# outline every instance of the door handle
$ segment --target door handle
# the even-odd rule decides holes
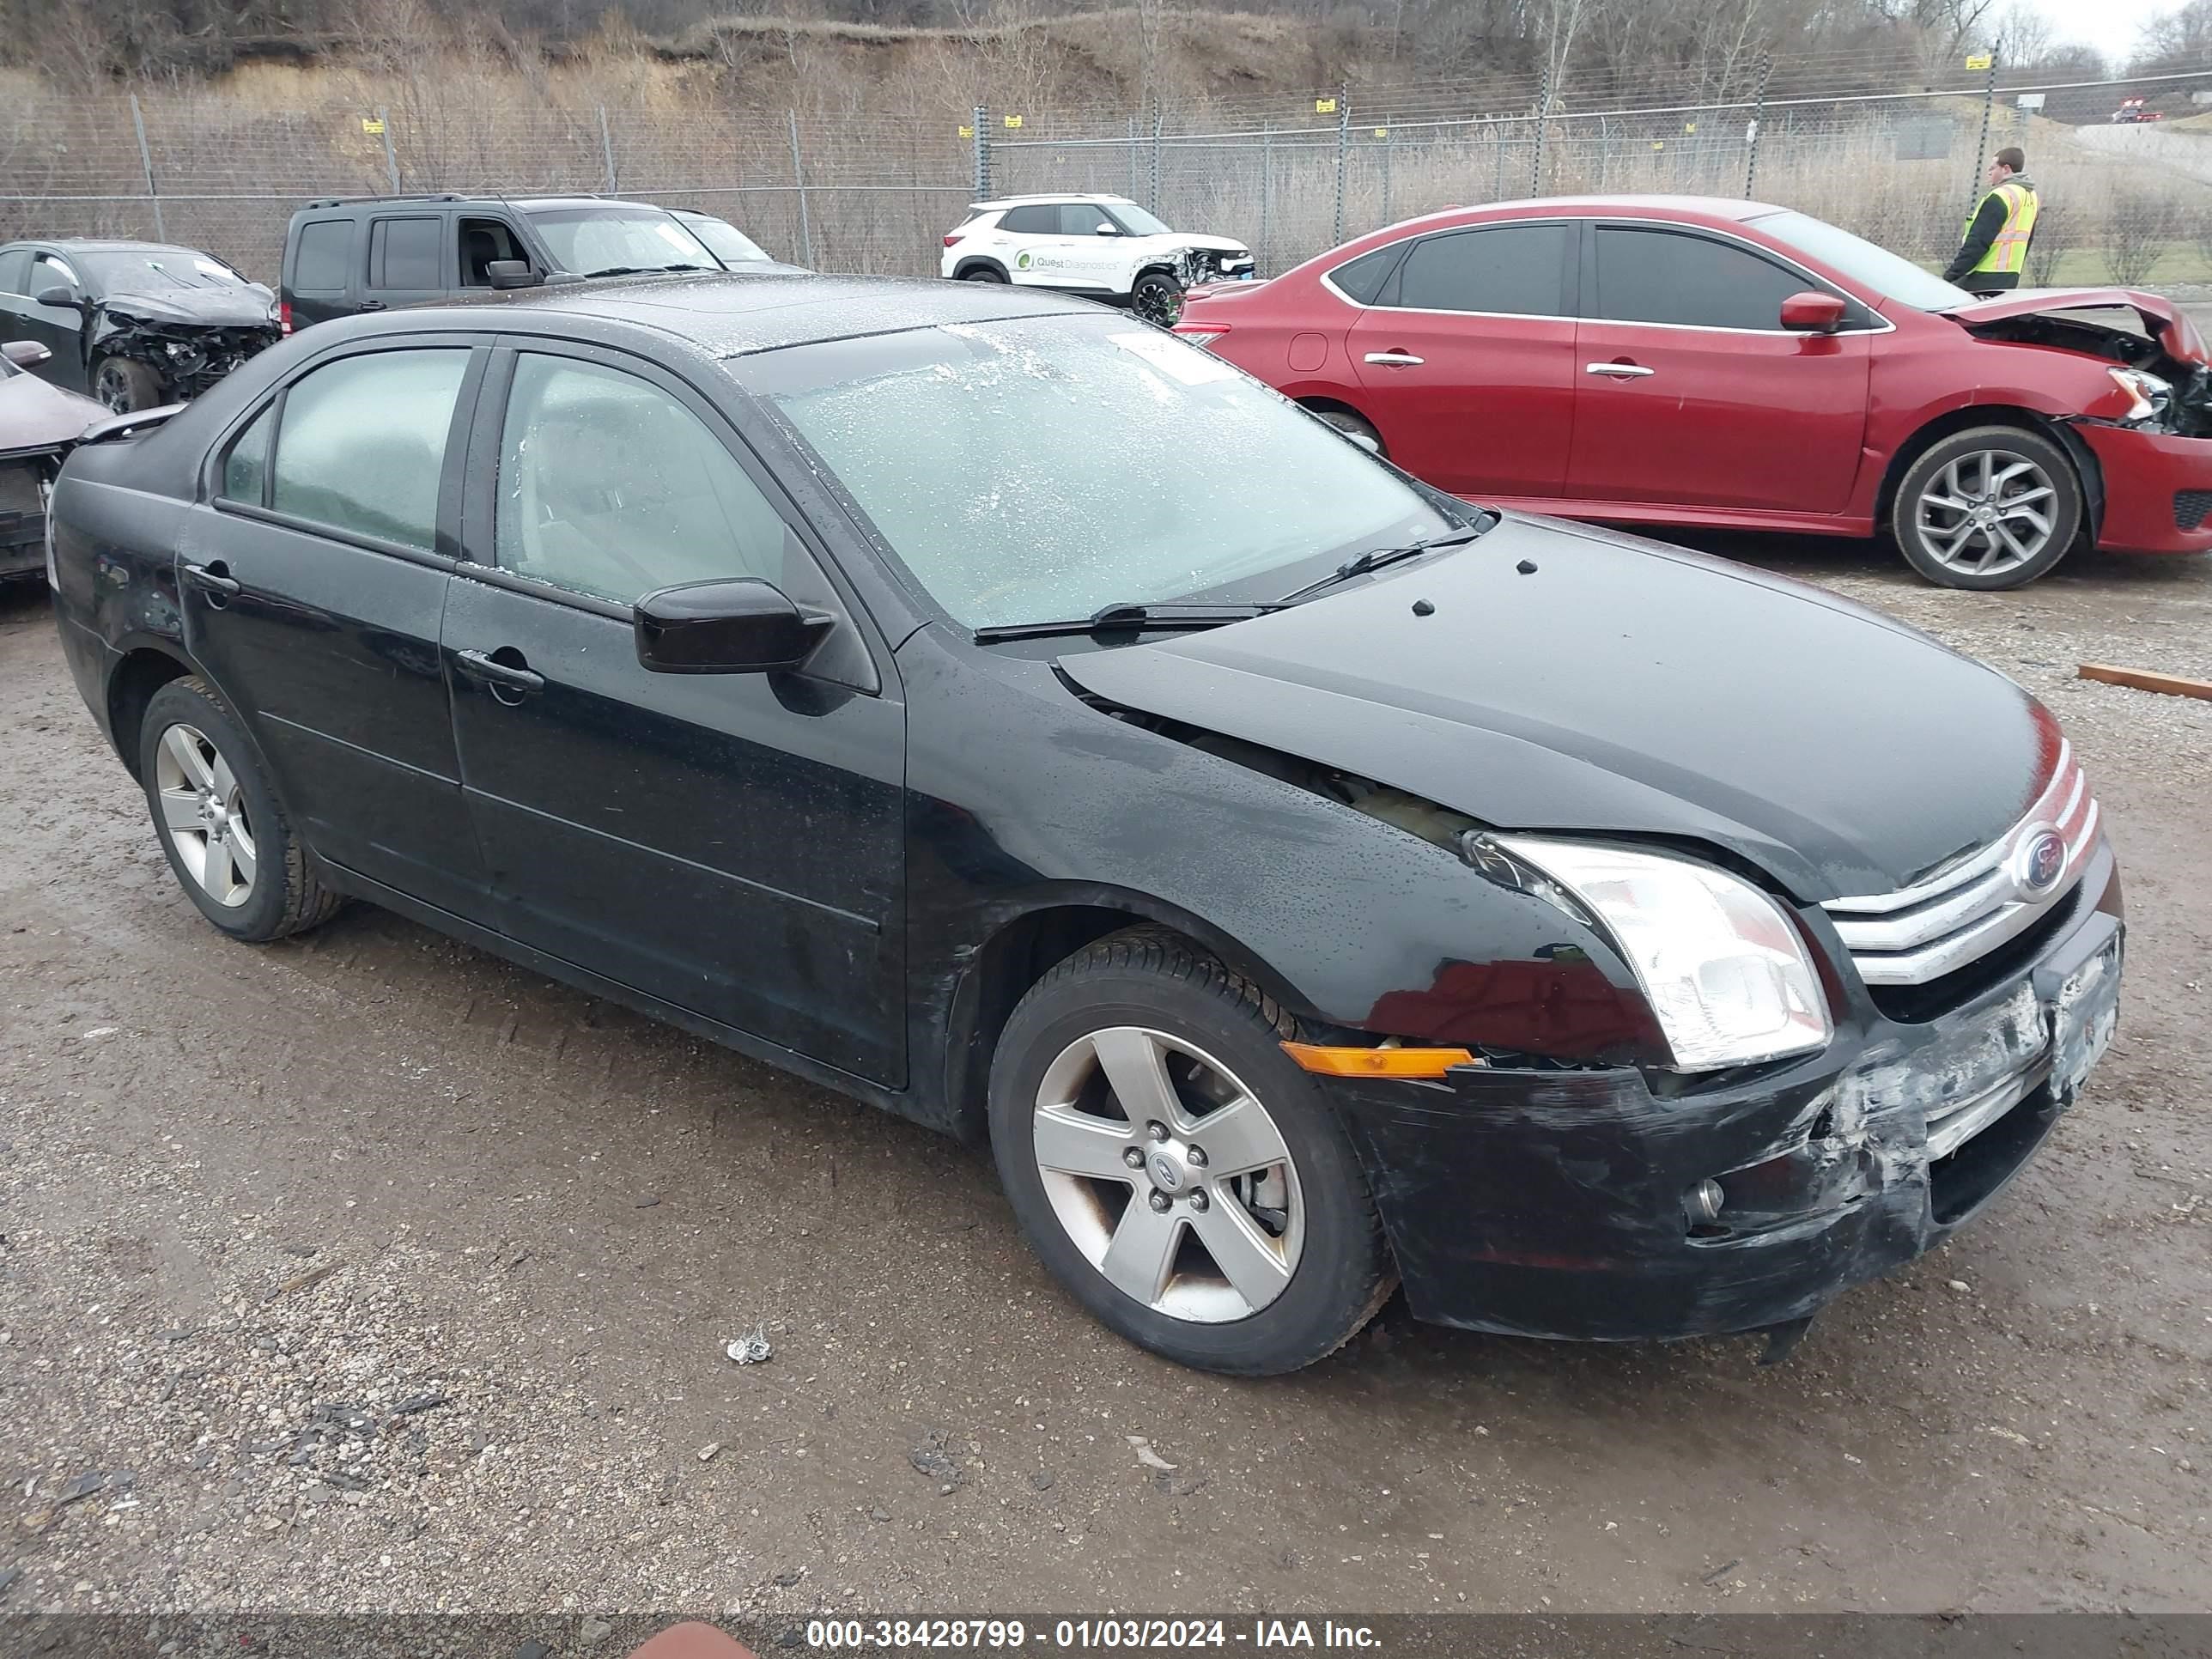
[[[506,663],[483,651],[465,650],[456,653],[456,662],[462,674],[488,685],[498,699],[511,705],[525,696],[544,690],[544,678],[518,662]],[[519,660],[521,653],[507,647]]]
[[[229,575],[225,562],[217,560],[205,565],[185,563],[181,569],[185,580],[208,592],[210,607],[222,609],[230,599],[242,592],[241,582]]]
[[[1401,350],[1394,349],[1365,354],[1364,360],[1367,364],[1390,367],[1407,367],[1423,366],[1425,358]]]
[[[380,301],[370,300],[361,302],[357,310],[364,313],[382,311],[387,308],[386,303]]]
[[[1630,379],[1652,376],[1656,372],[1649,367],[1621,362],[1598,362],[1586,365],[1585,373],[1619,379]]]

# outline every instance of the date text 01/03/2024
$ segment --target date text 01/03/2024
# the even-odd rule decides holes
[[[1109,1617],[1026,1621],[1014,1619],[862,1620],[811,1620],[805,1630],[808,1649],[824,1651],[1000,1650],[1033,1647],[1057,1650],[1222,1649],[1234,1644],[1256,1649],[1372,1650],[1380,1643],[1370,1626],[1328,1620],[1258,1619],[1247,1628],[1236,1628],[1222,1619],[1117,1619]]]

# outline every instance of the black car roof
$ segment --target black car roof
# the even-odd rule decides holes
[[[437,193],[371,196],[313,200],[295,211],[295,219],[305,216],[343,216],[355,212],[386,209],[427,210],[504,207],[525,210],[580,210],[598,207],[671,211],[657,204],[618,198],[591,195],[512,196]]]
[[[1027,288],[908,278],[761,274],[721,271],[546,285],[537,289],[490,292],[447,305],[413,307],[374,318],[372,330],[486,327],[485,306],[646,326],[683,340],[713,356],[725,357],[827,340],[939,325],[1045,315],[1092,313],[1099,308],[1087,302]]]

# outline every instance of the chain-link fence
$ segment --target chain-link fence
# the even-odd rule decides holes
[[[2212,164],[2183,165],[2197,138],[2163,132],[2168,150],[2092,143],[2038,111],[2047,95],[2085,111],[2148,92],[2186,109],[2191,90],[2212,88],[2212,70],[2138,80],[2002,87],[1994,67],[1949,91],[1867,91],[1846,77],[1821,90],[1815,66],[1754,64],[1701,83],[1508,88],[1505,108],[1476,109],[1452,86],[1342,87],[1312,95],[1176,110],[975,108],[963,112],[769,112],[707,102],[564,103],[549,93],[407,78],[313,108],[275,106],[208,88],[71,94],[18,77],[0,102],[0,238],[88,234],[153,238],[204,247],[273,283],[290,213],[317,197],[447,191],[484,195],[607,194],[699,209],[731,220],[775,254],[827,270],[934,274],[944,235],[979,196],[1082,190],[1127,195],[1179,228],[1243,239],[1271,274],[1368,229],[1451,204],[1571,191],[1663,191],[1765,198],[1799,207],[1929,263],[1954,249],[1986,158],[1999,144],[2024,144],[2046,204],[2030,276],[2042,282],[2212,279]]]

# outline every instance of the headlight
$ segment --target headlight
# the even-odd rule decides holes
[[[1569,842],[1499,836],[1498,844],[1552,878],[1591,912],[1610,933],[1633,969],[1680,1071],[1693,1072],[1761,1061],[1820,1048],[1832,1035],[1832,1024],[1816,969],[1797,929],[1772,898],[1715,867],[1680,859]]]
[[[2136,369],[2113,368],[2108,371],[2114,382],[2134,399],[2132,405],[2122,419],[2129,424],[2149,424],[2162,421],[2172,398],[2171,384],[2158,377]]]

